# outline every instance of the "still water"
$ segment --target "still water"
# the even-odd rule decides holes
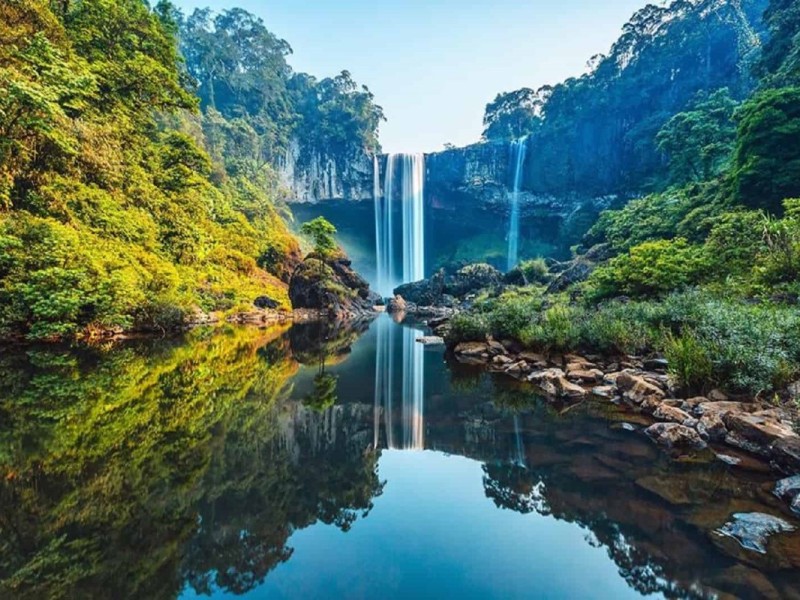
[[[99,348],[28,348],[0,354],[0,594],[13,598],[627,598],[800,597],[800,533],[772,535],[764,553],[749,550],[719,532],[735,513],[764,513],[800,525],[770,493],[775,478],[753,460],[736,469],[712,457],[673,462],[643,437],[638,418],[606,404],[552,405],[518,384],[446,361],[443,351],[416,344],[417,331],[382,317],[373,323],[350,328],[316,324],[265,330],[242,328],[192,332],[183,339],[142,341]]]

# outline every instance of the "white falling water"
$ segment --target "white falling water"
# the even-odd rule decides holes
[[[376,321],[377,335],[376,364],[374,399],[374,448],[380,447],[381,442],[380,437],[381,425],[385,434],[385,444],[388,449],[424,450],[424,347],[415,341],[421,332],[410,328],[402,328],[401,344],[398,349],[396,333],[399,326],[385,316]],[[401,389],[401,403],[399,407],[399,424],[395,419],[395,390]],[[397,350],[402,349],[400,369],[396,369]],[[395,430],[399,426],[399,436]]]
[[[422,280],[425,273],[424,248],[424,190],[425,160],[423,154],[390,154],[386,158],[383,186],[380,185],[380,165],[377,156],[374,160],[374,188],[377,279],[375,287],[378,293],[385,297],[391,296],[395,288],[401,283]],[[393,222],[394,204],[397,200],[401,203],[402,229],[401,248],[395,248],[395,227]],[[394,263],[394,258],[399,249],[403,258],[402,272],[398,273]]]
[[[520,216],[519,198],[524,177],[524,168],[527,155],[527,137],[522,138],[511,143],[511,165],[513,174],[512,191],[510,199],[511,203],[511,212],[508,235],[508,245],[507,266],[509,271],[517,266],[519,259],[519,250]]]

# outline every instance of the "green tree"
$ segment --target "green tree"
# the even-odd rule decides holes
[[[733,117],[738,104],[731,96],[730,92],[726,87],[709,95],[702,93],[693,103],[689,110],[676,115],[661,129],[656,138],[658,147],[669,159],[671,183],[683,184],[694,181],[705,181],[721,173],[728,165],[735,144],[736,128]]]
[[[733,172],[734,192],[737,200],[748,207],[761,208],[774,213],[782,213],[782,200],[800,196],[800,88],[784,88],[775,90],[767,90],[757,94],[742,107]]]
[[[302,234],[310,237],[314,243],[314,253],[323,258],[332,254],[337,248],[335,237],[337,231],[335,227],[328,221],[324,217],[320,216],[311,221],[307,222],[302,225],[300,230]]]

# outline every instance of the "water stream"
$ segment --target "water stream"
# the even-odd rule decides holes
[[[528,140],[527,136],[511,142],[511,172],[513,176],[510,197],[511,210],[510,211],[509,228],[507,236],[508,242],[507,267],[509,271],[516,267],[519,261],[520,212],[519,202],[521,190],[524,179],[524,170],[527,153]]]

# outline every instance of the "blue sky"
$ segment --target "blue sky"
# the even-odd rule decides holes
[[[481,133],[483,108],[498,92],[556,83],[570,76],[582,74],[589,57],[608,50],[633,12],[647,3],[641,0],[183,0],[175,2],[185,10],[206,6],[216,10],[239,6],[262,17],[269,29],[289,42],[295,51],[290,61],[295,70],[308,72],[320,78],[348,69],[359,83],[367,84],[390,120],[381,127],[381,143],[387,152],[418,152],[439,150],[445,142],[463,145],[477,141]]]

